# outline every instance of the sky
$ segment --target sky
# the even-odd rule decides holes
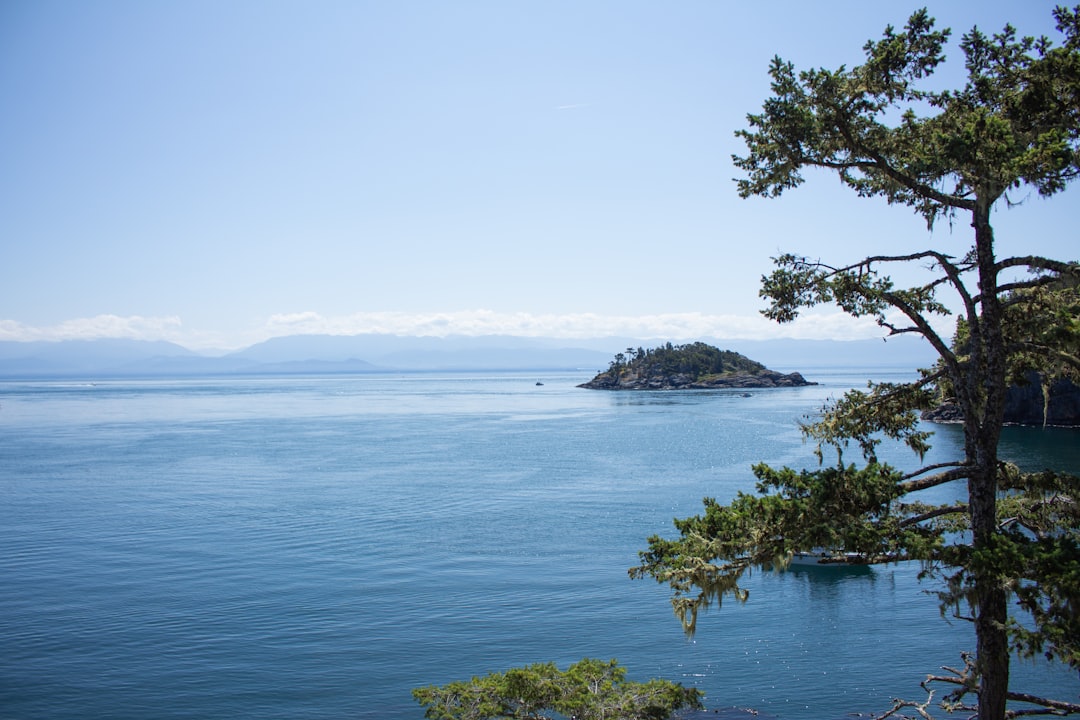
[[[805,185],[776,199],[739,199],[731,157],[745,148],[734,134],[769,95],[768,61],[776,54],[802,68],[859,64],[863,45],[922,5],[878,2],[580,1],[295,0],[0,0],[0,341],[117,337],[172,341],[199,351],[238,349],[274,336],[302,333],[495,334],[588,337],[611,335],[661,339],[803,337],[844,339],[882,335],[880,328],[825,308],[784,327],[761,318],[760,279],[782,251],[848,263],[871,253],[966,248],[971,229],[940,223],[932,232],[909,209],[858,198],[830,175],[809,173]],[[1024,193],[1021,205],[995,212],[999,252],[1077,259],[1077,192],[1075,188],[1048,200]],[[927,3],[931,15],[955,33],[940,83],[962,78],[962,56],[954,40],[973,26],[992,33],[1011,22],[1021,33],[1056,37],[1049,1],[956,0]]]

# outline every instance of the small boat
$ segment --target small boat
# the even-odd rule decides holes
[[[790,564],[794,566],[841,566],[864,565],[868,564],[865,557],[857,553],[835,552],[819,548],[815,548],[810,551],[793,552]]]
[[[539,381],[538,381],[534,384],[537,386],[543,386],[544,384],[543,382]]]

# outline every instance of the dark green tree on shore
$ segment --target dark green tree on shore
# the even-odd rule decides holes
[[[727,372],[759,373],[767,368],[763,365],[733,351],[722,350],[702,342],[696,342],[675,346],[670,342],[655,348],[627,348],[626,353],[616,354],[607,371],[617,375],[623,371],[634,370],[644,374],[683,373],[695,378]]]
[[[1063,39],[1058,47],[1046,38],[1019,37],[1011,26],[990,37],[974,29],[961,38],[968,78],[959,90],[923,90],[925,81],[943,61],[949,30],[937,30],[925,10],[914,13],[903,30],[887,28],[882,38],[864,45],[865,63],[849,69],[796,71],[791,63],[775,58],[770,67],[773,95],[737,134],[746,144],[747,155],[735,158],[740,196],[775,197],[802,184],[804,169],[818,168],[835,174],[861,198],[878,198],[913,209],[932,227],[940,220],[971,227],[970,241],[958,252],[938,247],[831,264],[791,254],[781,255],[762,285],[766,316],[780,323],[793,321],[803,309],[830,302],[855,317],[871,316],[890,334],[918,334],[935,348],[940,362],[911,384],[879,384],[841,397],[803,430],[823,450],[834,447],[838,464],[807,472],[756,465],[757,489],[725,505],[706,498],[704,514],[676,521],[679,539],[651,538],[633,577],[650,576],[671,586],[673,606],[688,632],[694,631],[699,612],[729,595],[745,600],[739,577],[749,568],[781,564],[795,551],[822,545],[878,558],[922,560],[926,574],[942,579],[941,602],[973,621],[976,652],[953,674],[936,679],[953,684],[943,706],[976,708],[980,720],[1003,720],[1009,699],[1031,701],[1030,713],[1080,713],[1080,705],[1024,696],[1008,687],[1011,654],[1040,655],[1080,667],[1080,479],[1054,471],[1025,475],[998,455],[1009,373],[1023,367],[1056,374],[1079,369],[1076,281],[1080,270],[1074,259],[996,256],[990,214],[995,205],[1018,202],[1024,192],[1055,196],[1080,174],[1080,7],[1053,11]],[[918,426],[918,412],[930,407],[944,387],[963,415],[964,456],[951,463],[904,473],[878,463],[875,449],[883,437],[903,441],[922,458],[930,436]],[[931,507],[910,496],[916,491],[959,479],[968,483],[965,502]],[[926,265],[934,276],[922,285],[899,287],[889,278],[890,268]],[[935,331],[934,316],[945,316],[958,307],[958,333],[955,339]],[[844,465],[842,450],[852,444],[860,448],[866,466]],[[890,714],[910,705],[925,715],[927,704],[898,702]]]
[[[614,660],[604,661],[586,658],[561,671],[552,663],[540,663],[439,686],[429,686],[413,690],[414,699],[426,707],[425,717],[434,720],[550,720],[554,716],[584,720],[665,720],[678,710],[701,708],[701,691],[669,681],[656,679],[644,683],[627,681],[625,669]]]

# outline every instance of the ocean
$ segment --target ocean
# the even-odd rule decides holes
[[[662,677],[700,688],[710,709],[742,708],[785,720],[831,720],[889,709],[893,698],[926,699],[917,683],[975,645],[969,624],[942,616],[913,564],[847,569],[754,572],[747,604],[728,602],[701,618],[696,638],[687,640],[671,611],[665,586],[626,576],[650,534],[675,535],[671,519],[697,513],[705,495],[724,500],[752,487],[755,461],[809,468],[816,462],[796,423],[848,388],[907,375],[878,369],[825,368],[804,372],[817,386],[747,391],[615,393],[577,389],[592,373],[448,373],[0,382],[0,716],[7,720],[193,718],[420,719],[410,690],[547,660],[564,667],[584,657],[620,660],[634,681]],[[1007,428],[1002,451],[1031,469],[1052,465],[1080,472],[1080,444],[1073,429]],[[1014,687],[1077,701],[1078,674],[1045,663],[1015,662]],[[961,439],[958,427],[938,426],[929,462],[955,458]],[[901,467],[915,467],[913,455],[888,447],[883,456]],[[962,495],[963,486],[934,489],[937,498]]]

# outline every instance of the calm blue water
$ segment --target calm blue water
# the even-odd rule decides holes
[[[727,605],[701,619],[697,640],[684,639],[661,585],[626,578],[649,534],[672,534],[671,518],[696,513],[705,494],[723,499],[752,486],[749,465],[759,460],[803,466],[814,463],[795,422],[847,387],[864,384],[867,372],[818,372],[819,387],[736,392],[616,394],[576,389],[588,373],[537,377],[521,375],[433,375],[0,383],[0,716],[11,719],[91,718],[422,718],[409,690],[541,660],[566,665],[583,657],[618,658],[637,680],[660,676],[701,687],[711,708],[752,707],[779,718],[816,720],[887,708],[893,696],[920,698],[917,682],[973,645],[968,626],[943,620],[910,566],[755,574],[746,606]],[[1005,447],[1036,467],[1047,454],[1080,469],[1077,435],[1067,430],[1009,430]],[[1080,690],[1077,674],[1023,663],[1016,671],[1027,687],[1075,700]],[[956,428],[942,428],[934,457],[947,458],[959,442]]]

